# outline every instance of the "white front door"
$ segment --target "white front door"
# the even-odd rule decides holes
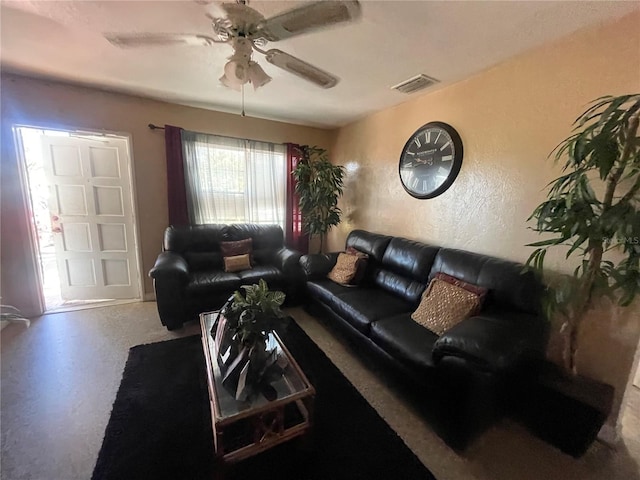
[[[64,300],[116,299],[131,299],[140,297],[130,172],[127,139],[114,137],[95,138],[48,136],[42,136],[44,170],[50,186],[49,205],[54,233],[54,242],[60,280],[61,295]]]

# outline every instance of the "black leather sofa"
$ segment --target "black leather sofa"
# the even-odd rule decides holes
[[[514,400],[511,395],[521,383],[529,381],[545,351],[548,335],[547,323],[538,308],[542,286],[532,272],[523,273],[522,265],[475,253],[428,245],[402,238],[355,230],[349,234],[345,244],[369,255],[368,265],[363,282],[355,288],[335,283],[325,277],[336,262],[338,253],[309,255],[302,256],[300,261],[306,276],[306,291],[308,310],[342,332],[359,353],[372,355],[391,367],[394,381],[400,375],[402,388],[408,386],[415,403],[445,442],[455,449],[464,449],[470,441],[506,412]],[[488,290],[481,312],[457,324],[439,337],[410,318],[429,282],[439,271]]]
[[[303,281],[299,263],[300,253],[284,246],[283,229],[277,225],[235,224],[231,225],[211,224],[185,227],[167,227],[164,236],[163,249],[149,273],[153,280],[159,314],[162,323],[170,330],[180,328],[184,322],[198,318],[199,313],[220,308],[233,292],[243,285],[257,283],[262,277],[268,284],[270,289],[277,289],[286,292],[288,304],[294,304]],[[252,238],[254,266],[250,269],[231,273],[224,271],[220,242],[243,240]]]

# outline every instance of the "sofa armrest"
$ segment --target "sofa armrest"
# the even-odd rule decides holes
[[[182,256],[176,253],[167,251],[160,253],[153,267],[148,275],[154,279],[171,279],[169,278],[179,279],[185,281],[188,279],[189,269],[187,262]]]
[[[276,251],[273,256],[274,265],[280,269],[287,277],[294,278],[301,275],[300,271],[299,260],[301,256],[301,253],[295,250],[285,247],[283,247]]]
[[[313,254],[303,255],[300,259],[300,264],[307,280],[317,279],[326,277],[336,263],[339,252],[332,252],[334,253],[322,254]]]
[[[448,330],[435,342],[432,353],[435,364],[445,356],[455,356],[466,360],[484,370],[503,372],[510,372],[523,368],[544,357],[547,339],[547,325],[543,318],[530,314],[515,312],[498,312],[483,314],[466,319]]]

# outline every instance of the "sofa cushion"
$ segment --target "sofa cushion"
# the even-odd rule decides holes
[[[367,270],[369,255],[356,249],[353,247],[347,247],[345,252],[349,255],[354,255],[358,258],[356,274],[351,281],[350,284],[355,285],[359,285],[363,280]]]
[[[439,338],[433,348],[433,356],[436,363],[445,356],[453,356],[465,359],[484,369],[499,371],[513,370],[533,359],[538,360],[543,357],[547,340],[547,334],[548,326],[535,315],[510,311],[494,311],[471,317],[455,326]]]
[[[396,237],[391,240],[384,254],[382,261],[383,268],[398,273],[426,284],[435,258],[440,248],[404,238]]]
[[[336,283],[330,280],[325,277],[317,280],[311,280],[307,282],[306,286],[310,296],[315,299],[316,299],[325,304],[330,305],[338,295],[345,293],[356,287],[344,286]]]
[[[365,231],[363,230],[354,230],[348,234],[346,241],[346,247],[352,247],[361,252],[368,254],[374,260],[377,262],[381,261],[384,253],[392,237]]]
[[[403,299],[412,305],[411,310],[415,309],[420,300],[422,293],[426,290],[427,284],[416,281],[394,272],[380,268],[377,268],[374,277],[375,284],[379,291],[387,291]]]
[[[475,253],[455,249],[441,248],[437,255],[431,274],[430,279],[440,272],[453,276],[461,280],[487,289],[488,293],[485,300],[485,308],[496,308],[501,309],[510,308],[519,311],[534,314],[540,314],[541,284],[532,271],[524,272],[522,264]]]
[[[285,276],[278,268],[266,265],[257,265],[251,269],[238,272],[242,285],[251,284],[257,284],[260,279],[264,279],[270,287],[278,285],[282,285],[285,281]]]
[[[384,254],[381,264],[375,274],[375,282],[378,286],[403,298],[416,306],[428,283],[429,273],[439,248],[402,238],[396,237],[391,240]]]
[[[438,339],[437,335],[413,321],[409,312],[372,322],[369,338],[388,354],[402,363],[413,369],[421,370],[433,367],[432,352],[433,345]]]
[[[480,304],[480,298],[478,294],[465,289],[460,286],[450,283],[440,278],[434,278],[425,292],[419,305],[410,317],[415,321],[438,335],[440,335],[469,316],[477,310]]]
[[[273,263],[273,253],[284,246],[284,236],[282,228],[278,225],[239,224],[233,224],[228,226],[226,241],[230,241],[251,238],[253,242],[252,264],[259,264],[263,265]]]
[[[385,251],[392,237],[373,233],[361,230],[354,230],[348,236],[346,240],[346,249],[349,250],[351,248],[368,255],[367,264],[363,274],[360,283],[371,283],[377,267],[382,260]]]
[[[219,243],[225,240],[228,234],[228,226],[220,224],[210,224],[206,225],[180,226],[171,226],[166,229],[164,234],[163,249],[166,251],[171,251],[182,254],[186,252],[210,252],[214,251],[219,252]]]
[[[400,298],[377,288],[356,287],[349,290],[326,302],[334,312],[347,321],[355,328],[364,334],[368,335],[371,322],[405,312],[410,312],[412,309],[412,305]]]
[[[228,273],[221,270],[215,270],[206,272],[193,272],[186,287],[186,291],[187,295],[205,295],[212,292],[225,291],[232,292],[240,287],[241,283],[240,277],[235,273]]]
[[[219,251],[204,252],[188,251],[181,254],[188,264],[191,271],[206,271],[223,269],[223,258]]]
[[[276,250],[280,248],[284,245],[284,236],[282,228],[278,225],[241,224],[228,225],[225,241],[233,241],[251,238],[253,241],[253,250]]]

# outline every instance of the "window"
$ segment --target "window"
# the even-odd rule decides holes
[[[185,167],[185,178],[190,219],[193,224],[220,223],[241,223],[280,224],[284,230],[286,195],[286,150],[284,145],[183,131],[182,136]]]

